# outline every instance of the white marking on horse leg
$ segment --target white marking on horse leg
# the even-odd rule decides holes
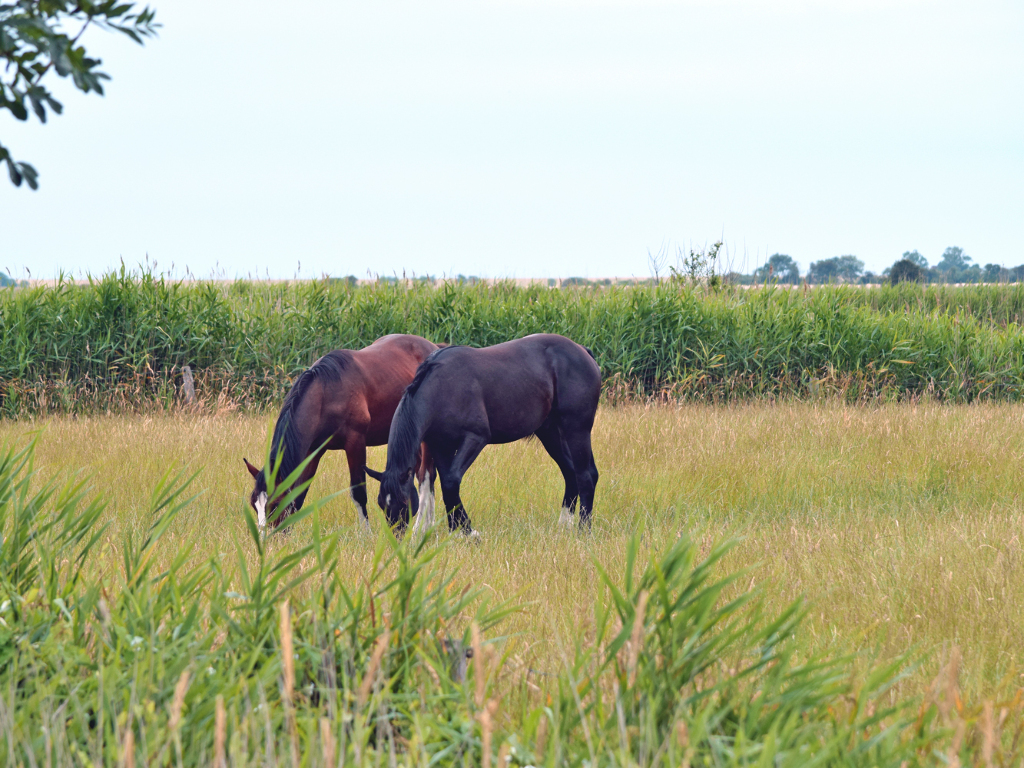
[[[573,515],[569,507],[562,507],[558,523],[559,528],[567,528],[572,526],[573,522]]]
[[[416,520],[413,529],[413,535],[426,534],[433,526],[433,496],[428,485],[424,483],[420,485],[418,510]]]
[[[435,521],[435,510],[436,506],[435,501],[435,495],[433,489],[428,485],[427,492],[427,498],[426,496],[428,517],[426,524],[428,530],[433,528]]]
[[[257,513],[257,520],[258,526],[261,531],[266,528],[266,514],[267,494],[264,492],[259,495],[255,504],[255,508]]]

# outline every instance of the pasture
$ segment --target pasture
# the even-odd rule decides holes
[[[482,539],[476,546],[455,539],[437,553],[437,564],[457,588],[474,584],[495,604],[505,601],[518,608],[499,624],[508,675],[497,684],[505,698],[551,695],[571,649],[594,633],[594,606],[602,589],[597,567],[622,574],[631,536],[638,532],[642,560],[687,536],[705,556],[722,540],[736,537],[738,544],[715,567],[719,576],[746,569],[725,595],[759,590],[767,613],[778,614],[794,601],[805,600],[806,616],[796,639],[798,657],[853,655],[850,670],[867,670],[907,656],[906,673],[885,696],[893,702],[927,699],[951,654],[960,653],[958,685],[966,707],[1012,699],[1024,680],[1024,577],[1020,462],[1024,451],[1024,406],[1008,404],[945,405],[930,402],[864,406],[825,401],[727,405],[603,405],[594,432],[595,457],[601,473],[591,536],[556,530],[562,483],[557,469],[536,441],[487,448],[465,478],[462,497]],[[91,487],[110,500],[103,517],[113,524],[85,568],[94,577],[111,578],[121,567],[119,543],[125,533],[143,534],[152,489],[168,469],[200,472],[192,488],[202,494],[183,509],[155,550],[154,569],[166,569],[186,541],[195,562],[221,556],[230,582],[235,541],[246,539],[242,510],[252,485],[240,458],[263,451],[274,415],[222,411],[43,419],[0,422],[0,442],[22,445],[33,430],[40,430],[34,465],[39,477],[88,473]],[[320,515],[323,530],[340,532],[337,573],[353,589],[372,574],[374,542],[360,532],[346,494],[327,502]],[[311,499],[345,488],[348,476],[341,453],[326,457],[309,493]],[[273,539],[270,548],[283,552],[307,543],[312,532],[307,518],[289,535]],[[370,449],[369,466],[383,468],[384,448]],[[514,712],[505,715],[507,728],[521,727]]]

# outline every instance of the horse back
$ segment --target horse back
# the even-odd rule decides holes
[[[446,424],[467,429],[485,429],[493,443],[511,442],[533,434],[552,416],[592,423],[600,392],[600,372],[587,350],[564,337],[552,334],[539,334],[481,349],[463,347],[442,351],[437,358],[437,370],[431,372],[430,409],[440,430]]]
[[[352,353],[352,359],[359,372],[359,376],[353,378],[353,389],[349,394],[351,408],[360,412],[360,416],[365,419],[366,444],[371,445],[386,444],[391,423],[398,404],[406,388],[413,378],[419,365],[438,347],[426,339],[415,335],[393,334],[379,339],[366,348]]]

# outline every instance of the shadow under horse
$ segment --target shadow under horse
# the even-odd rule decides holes
[[[601,390],[601,372],[590,350],[562,336],[553,334],[537,334],[485,348],[447,347],[431,354],[417,371],[397,409],[388,440],[387,464],[383,473],[367,469],[368,474],[381,482],[378,501],[392,527],[403,527],[417,501],[413,484],[421,443],[426,445],[438,471],[450,529],[475,534],[459,494],[462,477],[486,445],[509,443],[535,434],[559,467],[566,483],[559,524],[569,525],[578,499],[580,528],[589,528],[598,473],[591,448],[591,434]]]
[[[311,480],[326,450],[345,450],[350,474],[351,495],[363,524],[369,528],[365,479],[366,447],[386,444],[394,414],[406,388],[413,379],[418,368],[438,346],[420,336],[393,334],[381,338],[362,350],[336,350],[324,355],[298,377],[286,397],[275,425],[270,450],[270,466],[280,463],[276,475],[280,484],[309,457],[314,454],[296,481],[295,486]],[[274,527],[303,505],[308,486],[279,515],[276,500],[284,498],[294,487],[275,489],[274,498],[269,500],[266,473],[243,459],[255,482],[250,501],[261,530],[269,521]],[[429,454],[417,445],[415,467],[421,495],[416,504],[432,515],[435,471]]]

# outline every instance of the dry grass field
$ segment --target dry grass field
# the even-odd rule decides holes
[[[456,582],[480,584],[497,599],[520,602],[524,609],[502,624],[502,632],[515,636],[515,659],[542,674],[559,667],[560,647],[587,635],[598,585],[594,561],[620,574],[628,537],[640,528],[644,547],[657,552],[674,537],[688,536],[708,551],[713,542],[732,537],[740,541],[721,567],[749,569],[741,588],[760,587],[773,610],[803,597],[808,613],[801,641],[806,652],[857,653],[864,662],[888,660],[910,651],[922,661],[895,695],[921,695],[956,644],[963,655],[960,684],[966,698],[977,700],[1019,687],[1024,659],[1024,567],[1022,555],[1021,457],[1024,452],[1024,406],[923,404],[862,407],[825,403],[602,407],[595,430],[595,455],[601,473],[592,536],[556,530],[562,479],[538,442],[489,447],[468,473],[462,494],[482,541],[446,547],[440,556],[447,568],[459,570]],[[199,474],[192,488],[202,495],[182,513],[161,545],[169,553],[192,540],[196,559],[233,551],[232,538],[245,535],[240,510],[252,486],[241,456],[255,460],[263,450],[274,416],[225,413],[71,418],[0,423],[0,443],[23,444],[35,430],[39,433],[35,468],[41,475],[87,473],[92,487],[109,498],[107,542],[89,564],[94,569],[117,569],[116,543],[125,527],[142,528],[152,488],[166,470],[184,467]],[[328,502],[323,519],[327,529],[343,531],[341,566],[355,585],[370,566],[373,543],[360,533],[346,494]],[[348,475],[341,454],[333,454],[323,461],[310,498],[345,489]],[[308,524],[273,546],[292,547],[308,536]],[[384,448],[371,451],[370,466],[383,467]]]

